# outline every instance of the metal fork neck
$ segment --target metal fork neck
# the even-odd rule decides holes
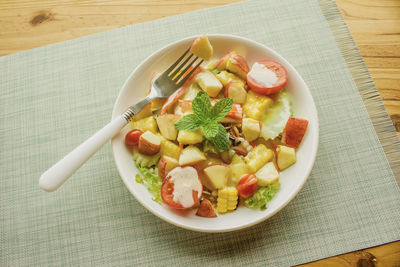
[[[126,120],[126,121],[130,121],[131,120],[133,116],[137,115],[151,100],[153,100],[154,97],[146,96],[146,97],[142,99],[134,105],[128,108],[122,115]]]

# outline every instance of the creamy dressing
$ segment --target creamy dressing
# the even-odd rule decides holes
[[[262,64],[260,64],[256,62],[257,63],[254,63],[249,73],[248,74],[251,78],[255,80],[256,83],[265,88],[270,88],[274,86],[278,80],[278,78],[274,72],[270,70]]]
[[[167,175],[171,177],[170,180],[174,183],[174,187],[173,198],[174,202],[181,204],[184,207],[190,207],[194,205],[194,202],[192,190],[197,191],[198,193],[198,198],[202,197],[201,196],[202,190],[202,186],[199,180],[197,172],[193,167],[177,167],[170,171]]]

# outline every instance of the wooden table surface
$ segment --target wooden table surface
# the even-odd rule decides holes
[[[166,0],[85,0],[81,1],[69,0],[2,0],[0,4],[0,56],[6,55],[54,43],[137,23],[205,8],[217,6],[234,2],[239,0]],[[338,5],[361,52],[367,66],[383,100],[386,108],[400,137],[400,0],[336,0]],[[400,266],[400,241],[399,241],[306,264],[303,266]]]

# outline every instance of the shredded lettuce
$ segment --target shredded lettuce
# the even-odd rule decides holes
[[[244,201],[245,206],[249,208],[256,209],[265,210],[267,207],[267,203],[271,201],[280,188],[280,183],[278,182],[264,187],[259,188],[252,196]]]
[[[262,130],[261,135],[265,140],[277,138],[276,137],[283,132],[285,126],[287,121],[292,114],[291,100],[289,94],[285,90],[281,90],[276,96],[274,103],[267,111],[265,115],[261,121],[262,125]]]
[[[142,175],[138,174],[136,176],[136,182],[144,184],[147,188],[149,192],[153,195],[153,200],[158,203],[162,203],[161,195],[160,194],[162,182],[161,178],[150,170],[150,168],[146,167],[144,167],[136,163],[135,164],[137,168],[138,168]]]

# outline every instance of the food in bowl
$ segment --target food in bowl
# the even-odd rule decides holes
[[[132,148],[134,162],[141,174],[136,176],[136,181],[145,184],[157,203],[163,203],[173,209],[197,209],[196,215],[204,217],[213,217],[234,211],[240,206],[256,209],[264,209],[280,188],[279,177],[281,172],[296,163],[296,150],[300,145],[308,127],[308,120],[294,117],[291,106],[291,96],[284,89],[289,77],[285,67],[278,62],[270,59],[261,58],[249,68],[246,59],[234,51],[226,51],[225,55],[218,60],[207,61],[197,70],[183,86],[167,99],[158,99],[153,101],[133,119],[131,131],[125,136],[125,144]],[[213,49],[206,36],[202,36],[194,41],[191,50],[197,56],[208,59],[212,57]]]

